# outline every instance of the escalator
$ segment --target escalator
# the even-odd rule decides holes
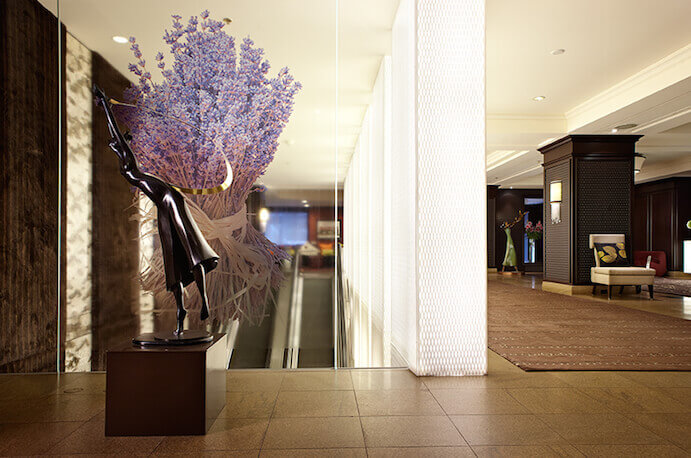
[[[259,326],[253,326],[248,323],[235,324],[237,329],[229,331],[231,355],[228,368],[334,368],[334,269],[325,269],[305,271],[301,266],[301,255],[297,254],[286,274],[285,280],[275,295],[275,303],[268,307],[269,314]]]

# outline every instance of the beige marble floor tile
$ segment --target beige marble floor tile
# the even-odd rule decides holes
[[[35,423],[65,421],[88,421],[105,409],[105,396],[89,394],[77,395],[55,395],[30,399],[0,401],[0,423]]]
[[[33,423],[11,424],[0,424],[0,455],[4,456],[17,455],[38,455],[47,453],[53,446],[71,434],[80,427],[83,423],[79,422],[56,422],[52,423]]]
[[[537,417],[533,415],[463,415],[450,417],[463,436],[471,446],[478,445],[563,445],[567,442],[558,434],[552,430]]]
[[[498,373],[490,373],[485,376],[445,377],[422,377],[420,378],[429,389],[452,389],[475,388],[514,388],[569,387],[570,385],[549,373],[541,372],[522,372],[518,373],[508,372],[500,372]]]
[[[57,392],[57,394],[97,394],[104,395],[106,391],[106,373],[94,373],[81,373],[81,376],[77,377],[65,383]]]
[[[374,370],[357,370],[351,371],[354,390],[390,390],[413,389],[427,389],[421,380],[408,370],[394,369],[378,369]]]
[[[367,448],[369,458],[454,458],[475,457],[475,455],[470,447],[466,446],[458,447],[415,447],[397,448],[393,447],[387,448]]]
[[[214,423],[207,434],[202,436],[171,436],[164,438],[153,454],[184,453],[195,453],[205,450],[256,450],[261,448],[261,444],[269,421],[265,419],[252,419],[218,418]]]
[[[269,370],[228,370],[226,378],[226,388],[228,392],[245,391],[258,391],[267,392],[279,390],[286,372]]]
[[[226,405],[219,415],[222,418],[270,418],[277,398],[278,392],[274,391],[269,392],[251,391],[245,392],[226,392]]]
[[[404,447],[427,446],[453,446],[466,445],[465,441],[448,418],[444,416],[392,416],[388,417],[361,417],[362,425],[365,436],[366,447]]]
[[[600,402],[615,411],[623,413],[639,413],[643,412],[656,413],[678,413],[691,412],[688,405],[684,404],[656,389],[645,387],[629,387],[627,388],[580,388],[584,393]]]
[[[0,400],[19,399],[32,399],[57,393],[64,386],[83,376],[80,372],[73,374],[9,374],[1,375],[0,377],[4,379],[0,393]]]
[[[259,457],[284,458],[282,457],[309,458],[315,457],[350,458],[365,458],[368,456],[365,448],[344,448],[340,449],[297,449],[275,450],[262,450]]]
[[[631,371],[621,374],[625,377],[639,384],[650,387],[691,387],[691,372],[671,372],[663,371],[653,372]]]
[[[352,390],[353,387],[350,370],[331,370],[329,371],[300,371],[286,372],[281,385],[281,390],[286,391],[293,391],[304,390],[308,391],[317,390]]]
[[[439,389],[435,389],[431,392],[448,415],[489,414],[525,414],[530,412],[517,401],[504,389],[459,389],[453,390]]]
[[[273,414],[276,417],[327,417],[350,416],[358,416],[358,411],[355,396],[353,391],[339,390],[341,391],[280,391]]]
[[[272,418],[264,440],[263,449],[289,449],[312,448],[360,448],[365,447],[359,417],[323,417],[321,418]]]
[[[112,454],[116,453],[126,455],[149,455],[163,439],[162,437],[149,436],[147,437],[105,437],[105,425],[103,421],[99,420],[94,420],[83,424],[82,426],[56,445],[50,451],[51,454]]]
[[[685,406],[687,412],[691,411],[691,387],[658,387],[654,389],[662,393],[667,396],[676,400]]]
[[[630,445],[639,444],[666,444],[664,439],[621,415],[613,413],[614,414],[542,414],[538,416],[571,444],[605,444],[609,445],[626,444]]]
[[[522,373],[524,371],[512,363],[493,351],[489,350],[487,355],[488,355],[488,373],[505,372],[518,372]]]
[[[574,387],[633,387],[641,385],[620,373],[601,371],[557,371],[551,373],[556,377],[561,380]]]
[[[363,391],[356,391],[356,396],[359,409],[360,415],[365,416],[418,415],[427,416],[444,415],[444,412],[430,392],[426,390],[367,390]]]
[[[523,446],[473,446],[472,448],[478,457],[485,458],[532,458],[536,457],[545,458],[557,458],[566,457],[570,458],[583,457],[583,453],[579,452],[576,448],[570,445],[527,445]]]
[[[585,394],[575,388],[517,388],[508,390],[509,394],[532,413],[611,413],[611,410],[601,403],[589,397]]]
[[[635,414],[627,414],[626,416],[638,424],[652,431],[656,434],[672,443],[681,447],[691,454],[691,414],[653,414],[637,413]]]
[[[577,448],[588,457],[617,458],[648,458],[652,457],[659,458],[665,458],[688,457],[688,454],[678,447],[671,445],[578,445]]]

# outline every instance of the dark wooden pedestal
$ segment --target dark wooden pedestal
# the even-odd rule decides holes
[[[181,347],[159,347],[139,348],[130,343],[107,352],[106,408],[105,435],[110,436],[189,435],[204,435],[225,405],[226,387],[226,334],[215,334],[212,343]]]

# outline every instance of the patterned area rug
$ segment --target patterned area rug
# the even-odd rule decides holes
[[[654,292],[661,292],[678,295],[687,296],[691,296],[691,279],[681,278],[655,277],[654,282]]]
[[[691,370],[691,321],[631,309],[598,301],[568,296],[490,281],[488,293],[489,348],[525,370]]]

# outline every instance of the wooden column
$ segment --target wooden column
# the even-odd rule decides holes
[[[495,221],[496,217],[496,199],[499,186],[497,185],[487,185],[487,245],[488,267],[489,269],[498,268],[495,259],[495,245],[496,239],[495,235],[496,227]]]
[[[545,207],[544,277],[545,281],[577,285],[586,285],[590,283],[590,269],[594,264],[593,253],[589,246],[589,233],[621,233],[626,235],[627,248],[631,251],[633,178],[635,143],[641,136],[637,135],[569,135],[539,149],[544,156],[544,173]],[[551,222],[550,184],[560,180],[562,187],[561,222]]]

